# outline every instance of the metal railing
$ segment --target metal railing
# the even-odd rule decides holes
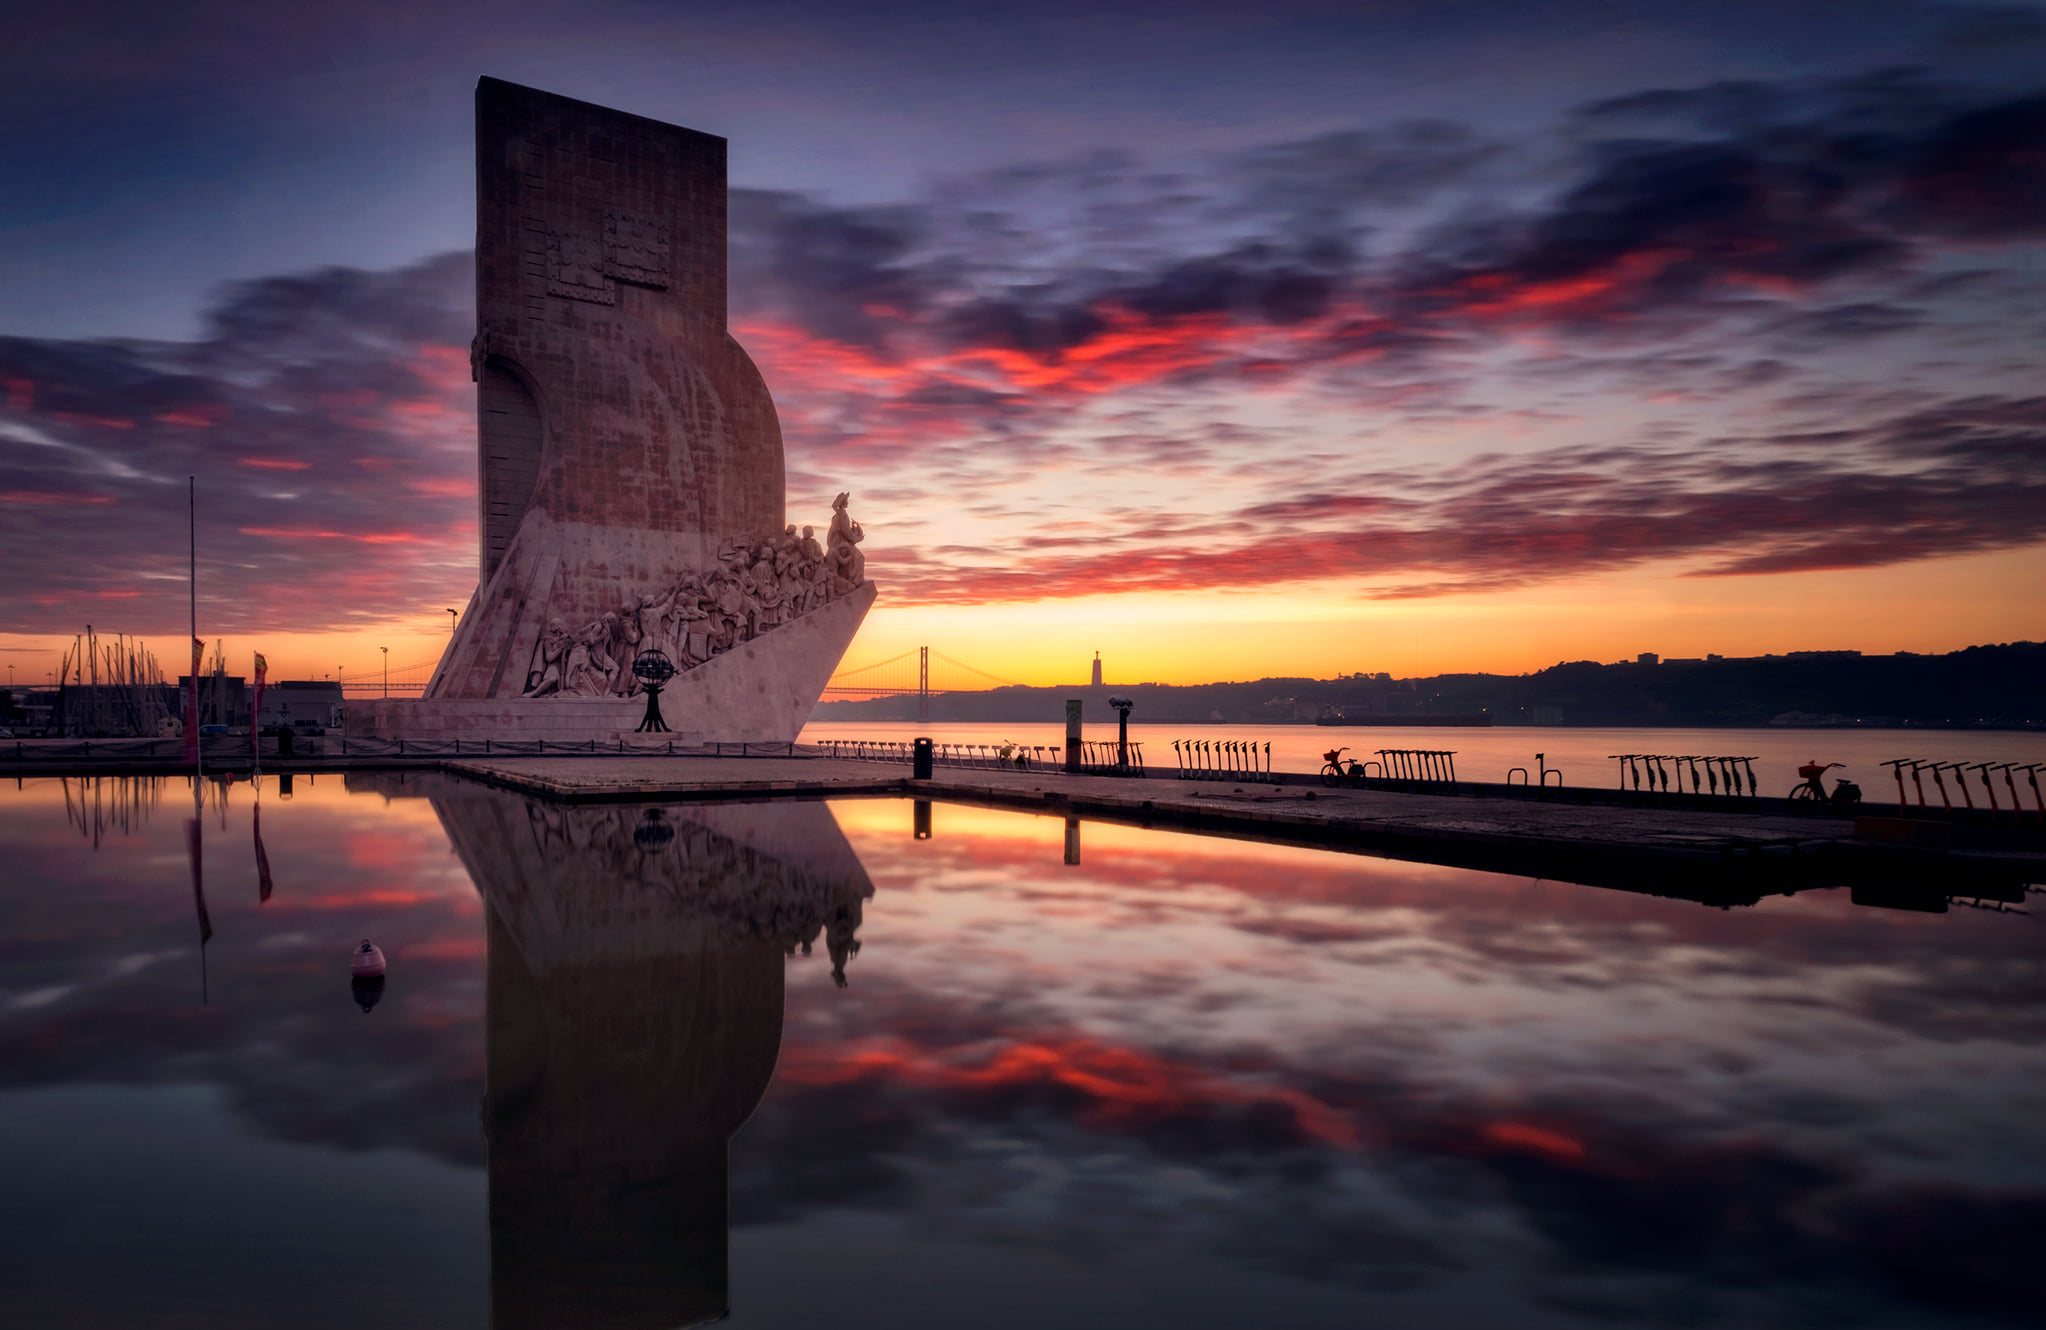
[[[781,742],[667,743],[660,746],[620,739],[563,741],[557,740],[455,739],[450,740],[329,736],[297,736],[289,753],[283,750],[277,738],[265,735],[260,741],[263,758],[391,757],[591,755],[793,756],[818,753],[817,746]],[[180,760],[184,750],[181,738],[152,739],[91,739],[60,743],[15,741],[11,751],[0,742],[0,758],[11,756],[18,762],[132,759]],[[200,751],[206,763],[250,758],[252,752],[248,735],[203,736]]]
[[[1002,744],[933,743],[931,752],[934,765],[971,769],[1044,770],[1063,770],[1064,752],[1060,746]],[[823,755],[841,759],[913,764],[913,743],[893,740],[829,739],[816,746]],[[1083,774],[1144,776],[1141,744],[1132,740],[1128,745],[1129,762],[1126,771],[1119,760],[1119,745],[1114,741],[1086,741],[1082,743],[1081,768]]]

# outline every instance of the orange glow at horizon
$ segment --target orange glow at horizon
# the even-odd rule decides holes
[[[1255,592],[1147,592],[1052,601],[966,605],[890,605],[886,565],[869,565],[881,596],[846,656],[842,668],[858,668],[925,645],[1003,679],[1039,687],[1083,682],[1095,650],[1102,653],[1109,682],[1184,684],[1386,671],[1400,678],[1459,672],[1523,674],[1569,660],[1617,661],[1651,650],[1667,658],[1756,655],[1818,649],[1942,653],[1982,643],[2046,639],[2046,608],[2014,597],[2013,590],[2046,581],[2046,547],[1842,571],[1697,578],[1638,568],[1506,591],[1372,602],[1346,584],[1293,584]],[[416,619],[321,633],[239,634],[225,640],[230,673],[249,674],[251,653],[264,651],[274,679],[377,680],[387,646],[392,669],[437,662],[449,639],[449,615],[424,607]],[[15,662],[17,686],[42,686],[72,638],[0,634],[0,663]],[[146,644],[175,675],[179,633]],[[469,587],[440,602],[465,607]],[[102,635],[122,629],[93,619]]]

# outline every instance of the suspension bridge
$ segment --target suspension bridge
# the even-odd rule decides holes
[[[919,699],[918,720],[928,720],[928,699],[932,694],[956,691],[980,691],[991,687],[1018,686],[1017,682],[968,665],[925,646],[906,651],[883,661],[835,673],[822,691],[821,700],[867,700],[882,697],[915,695]]]
[[[886,660],[834,673],[822,693],[822,700],[862,700],[894,696],[918,696],[920,719],[927,719],[927,699],[931,694],[1017,685],[1015,681],[961,662],[926,646],[908,650]],[[408,664],[381,663],[339,667],[335,676],[347,696],[420,696],[430,680],[438,659]]]

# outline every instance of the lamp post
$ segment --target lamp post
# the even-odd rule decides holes
[[[382,695],[388,699],[388,646],[378,648],[382,654],[382,662],[383,678]]]
[[[451,625],[450,632],[453,637],[459,620],[459,610],[452,608],[448,608],[444,611],[451,615]]]

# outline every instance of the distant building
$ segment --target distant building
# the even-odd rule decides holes
[[[1103,685],[1103,668],[1098,650],[1092,663],[1091,682],[1092,686],[1098,687]]]
[[[283,725],[298,728],[338,728],[342,722],[343,695],[341,685],[333,680],[308,680],[304,681],[282,681],[265,686],[260,724],[264,726]]]
[[[1641,652],[1636,659],[1636,663],[1640,665],[1652,666],[1659,664],[1659,656],[1653,652]]]
[[[199,676],[198,687],[199,721],[201,725],[225,725],[232,729],[246,730],[250,720],[249,702],[251,696],[245,676],[206,673]],[[175,704],[169,709],[172,715],[182,717],[186,691],[191,685],[190,675],[180,676],[176,685]]]

